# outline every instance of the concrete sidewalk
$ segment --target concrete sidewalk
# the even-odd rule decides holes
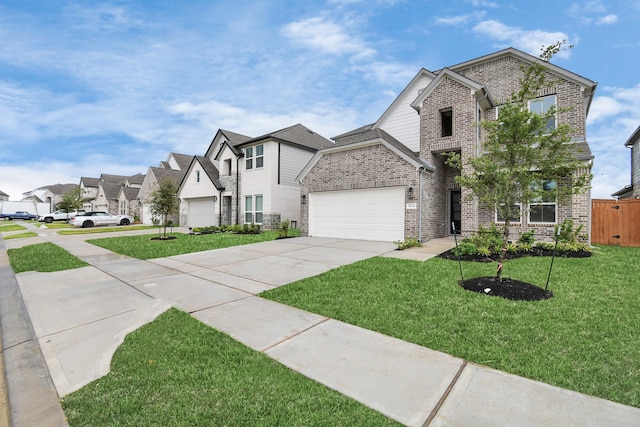
[[[378,255],[423,260],[451,247],[452,239],[432,241],[423,247],[399,252],[392,243],[314,238],[296,238],[144,261],[117,255],[84,242],[87,236],[61,236],[43,233],[42,239],[54,242],[92,265],[71,271],[52,273],[20,273],[16,280],[36,341],[31,337],[31,358],[37,356],[34,345],[40,347],[45,366],[34,383],[50,381],[54,388],[43,405],[33,393],[35,385],[25,391],[17,378],[33,373],[5,361],[13,425],[62,425],[56,399],[107,373],[112,355],[127,333],[151,320],[172,305],[185,310],[204,323],[225,332],[253,349],[263,352],[281,363],[358,401],[405,425],[468,426],[525,425],[529,426],[568,425],[640,425],[640,410],[479,366],[420,346],[257,297],[257,293],[347,264]],[[3,335],[3,350],[6,360],[13,347],[5,347]],[[4,313],[4,298],[0,294],[0,310]],[[5,319],[3,315],[1,331],[5,334]],[[0,270],[6,262],[0,256]],[[19,244],[8,240],[7,246]]]

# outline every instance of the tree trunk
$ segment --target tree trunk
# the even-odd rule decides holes
[[[502,276],[503,266],[506,256],[509,235],[510,223],[510,219],[506,218],[504,223],[503,230],[503,240],[501,249],[498,255],[498,262],[495,279],[501,282]]]

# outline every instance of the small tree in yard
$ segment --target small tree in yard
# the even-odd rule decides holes
[[[166,233],[168,224],[167,217],[176,212],[179,205],[179,202],[177,196],[177,186],[170,180],[161,180],[151,194],[150,205],[150,211],[153,216],[162,218],[163,233],[163,237],[167,237]]]
[[[64,209],[68,213],[72,211],[80,209],[82,207],[85,200],[82,196],[81,192],[81,188],[78,186],[72,190],[63,195],[62,199],[57,205],[57,209]]]
[[[538,97],[541,90],[554,84],[548,80],[546,63],[559,51],[564,42],[559,42],[544,49],[540,57],[541,61],[521,67],[523,75],[519,80],[520,89],[511,95],[510,103],[499,106],[498,119],[494,121],[482,121],[479,125],[486,133],[481,156],[462,159],[459,153],[449,153],[447,163],[461,170],[461,175],[455,178],[458,184],[472,191],[469,197],[476,197],[482,205],[497,212],[498,217],[502,219],[503,249],[499,255],[496,278],[501,278],[502,265],[509,238],[509,231],[512,220],[520,217],[520,206],[524,207],[550,197],[565,200],[571,195],[585,191],[592,177],[590,174],[577,174],[578,169],[586,165],[575,157],[575,146],[572,142],[572,129],[567,123],[549,127],[556,115],[568,110],[551,107],[545,112],[529,111],[529,101]]]

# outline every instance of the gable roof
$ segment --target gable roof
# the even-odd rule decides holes
[[[140,189],[135,187],[120,187],[120,189],[118,193],[118,199],[120,195],[120,192],[124,194],[126,199],[129,200],[135,200],[137,197],[139,193]]]
[[[551,72],[584,88],[584,95],[589,98],[586,107],[586,113],[588,113],[597,85],[597,83],[593,81],[550,62],[546,62],[539,58],[514,48],[510,47],[499,51],[470,60],[448,67],[450,70],[457,71],[482,63],[495,60],[507,56],[512,56],[528,64],[538,63],[544,65]]]
[[[98,186],[100,179],[98,178],[85,177],[81,177],[80,180],[81,184],[82,184],[86,187],[98,187]]]
[[[432,79],[436,78],[436,74],[424,68],[421,68],[416,75],[395,99],[392,103],[372,126],[376,127],[397,107],[403,97],[411,91],[415,89],[418,83],[426,77]]]
[[[330,147],[318,151],[302,170],[296,179],[299,183],[304,178],[322,156],[326,154],[354,149],[372,145],[381,144],[383,145],[412,165],[417,168],[433,172],[436,168],[423,158],[411,150],[388,133],[381,129],[376,128],[357,133],[351,133],[351,135],[341,138],[339,142]]]
[[[235,155],[238,155],[238,150],[234,148],[236,144],[240,144],[252,138],[251,137],[241,134],[227,130],[222,129],[218,129],[208,148],[205,153],[205,156],[210,158],[212,157],[217,157],[223,144],[227,144],[231,148]],[[217,153],[213,153],[215,146],[216,140],[223,140],[220,144],[220,148]]]
[[[117,199],[121,187],[122,187],[120,183],[102,182],[100,185],[105,195],[106,199],[110,200]]]
[[[164,180],[169,180],[178,186],[186,173],[188,166],[183,170],[176,170],[168,168],[150,167],[149,170],[155,177],[157,182]],[[193,156],[190,158],[193,159]]]
[[[124,179],[130,184],[136,185],[140,185],[144,182],[145,175],[138,173],[138,174],[127,177]]]
[[[1,190],[0,191],[0,196],[6,196],[8,197],[9,195]]]
[[[127,177],[128,176],[117,175],[105,174],[101,174],[100,179],[99,177],[99,182],[104,183],[115,183],[122,184]]]
[[[76,184],[56,184],[52,185],[46,186],[40,188],[49,190],[52,194],[57,195],[62,195],[67,193],[73,190],[79,186]]]
[[[434,89],[438,87],[445,78],[449,78],[456,81],[461,84],[468,87],[473,91],[476,98],[483,108],[487,109],[495,105],[488,92],[485,86],[453,71],[445,67],[418,96],[410,105],[419,112],[422,106],[423,101],[432,93]]]
[[[331,141],[318,134],[301,124],[296,124],[249,140],[237,145],[246,145],[253,144],[270,139],[276,141],[285,143],[312,151],[316,151],[334,145]]]
[[[193,157],[193,155],[189,155],[171,152],[169,157],[173,157],[176,162],[177,163],[180,170],[184,170],[189,167]]]
[[[199,163],[205,173],[209,179],[219,191],[223,191],[225,188],[219,180],[219,172],[213,163],[208,157],[202,156],[194,156],[190,165],[185,171],[181,179],[178,187],[182,188],[189,171],[192,169],[195,163]]]
[[[640,126],[638,126],[638,127],[625,143],[625,147],[631,147],[637,142],[640,140]]]

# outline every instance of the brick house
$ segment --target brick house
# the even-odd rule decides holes
[[[476,124],[484,120],[495,120],[498,106],[509,101],[511,94],[518,89],[518,78],[522,76],[521,66],[536,62],[537,58],[512,48],[500,51],[434,72],[422,69],[376,122],[333,138],[337,142],[334,146],[318,151],[297,178],[301,183],[301,230],[304,235],[392,241],[413,238],[423,241],[451,235],[453,224],[465,233],[477,230],[479,226],[499,222],[494,209],[479,206],[477,200],[467,200],[465,196],[468,190],[460,188],[453,180],[459,171],[448,167],[441,153],[453,151],[461,153],[462,159],[479,155],[484,134]],[[540,93],[530,104],[531,110],[544,111],[552,104],[559,109],[570,107],[569,111],[557,114],[556,123],[568,123],[574,130],[573,138],[577,157],[584,162],[584,169],[578,173],[588,173],[593,159],[586,140],[586,119],[596,86],[595,82],[549,63],[547,71],[556,84]],[[589,229],[590,219],[590,193],[573,196],[569,202],[547,201],[536,205],[534,210],[523,206],[520,220],[513,225],[515,236],[524,231],[535,230],[537,239],[551,238],[553,226],[569,218]]]

